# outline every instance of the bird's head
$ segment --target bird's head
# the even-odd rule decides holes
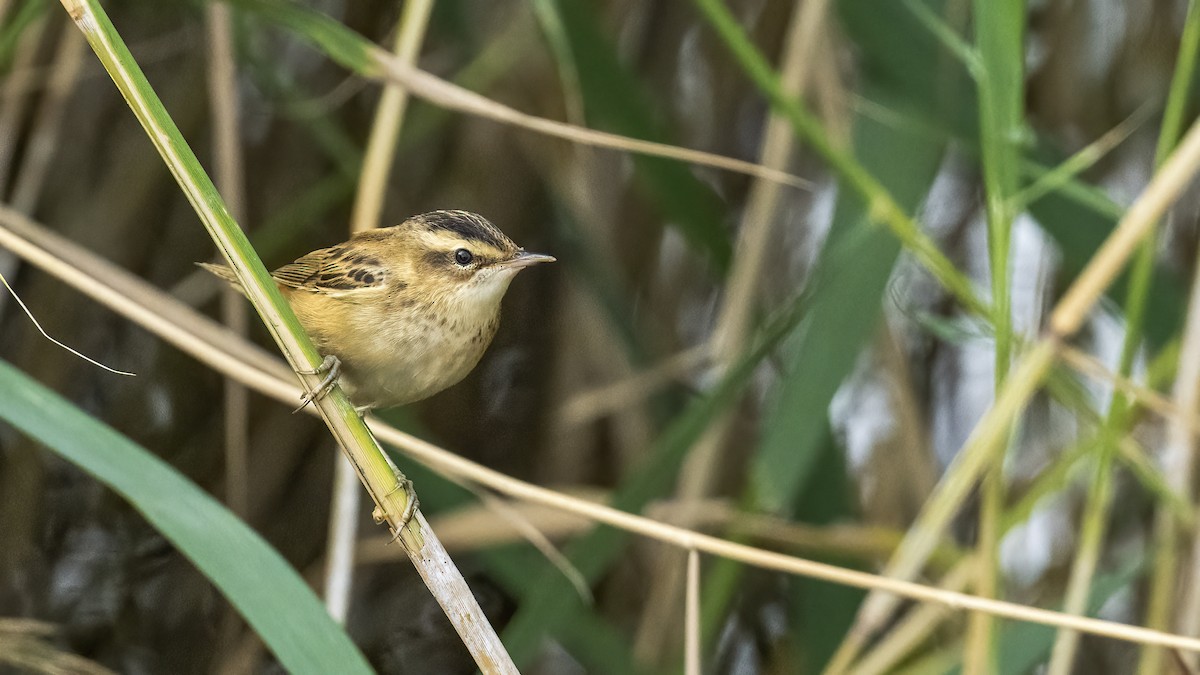
[[[397,233],[406,239],[406,248],[414,278],[426,286],[429,295],[462,304],[486,306],[498,304],[512,279],[522,269],[536,264],[556,261],[552,256],[524,251],[488,220],[471,212],[456,210],[432,211],[412,217],[397,227]]]

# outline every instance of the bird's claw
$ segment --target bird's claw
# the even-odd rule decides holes
[[[419,501],[415,489],[411,480],[404,478],[401,483],[398,489],[403,489],[409,497],[408,502],[400,520],[401,525],[397,530],[397,539],[399,535],[399,532],[406,528],[415,516],[419,506]]]
[[[400,539],[402,533],[415,516],[419,508],[419,501],[412,481],[398,474],[398,484],[388,495],[404,490],[409,498],[404,511],[399,520],[399,525],[394,528],[394,535],[391,541],[394,542]],[[386,519],[382,508],[377,506],[372,514],[377,523],[381,523]]]
[[[307,370],[297,369],[296,373],[308,375],[325,375],[316,389],[303,395],[301,405],[293,411],[293,415],[304,409],[308,404],[319,400],[325,396],[337,382],[341,372],[341,361],[335,356],[331,354],[325,356],[321,364],[314,369]]]

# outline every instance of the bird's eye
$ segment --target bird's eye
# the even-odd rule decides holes
[[[473,254],[467,249],[460,248],[455,251],[454,258],[456,263],[461,266],[465,266],[471,263],[474,258]]]

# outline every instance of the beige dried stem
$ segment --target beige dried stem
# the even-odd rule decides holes
[[[371,418],[371,429],[381,438],[432,469],[454,479],[472,482],[507,496],[569,513],[680,548],[710,554],[765,569],[881,592],[959,610],[984,611],[1005,618],[1070,629],[1103,637],[1200,653],[1200,639],[973,596],[812,561],[736,543],[619,510],[525,482],[477,464]],[[140,279],[45,230],[21,214],[0,205],[0,245],[220,372],[286,405],[294,404],[298,391],[291,371],[256,347]]]
[[[240,137],[240,105],[230,9],[222,3],[209,3],[205,9],[205,26],[207,38],[209,112],[212,120],[212,151],[215,164],[215,181],[233,217],[243,223],[246,212],[245,186]],[[225,500],[231,511],[244,519],[249,513],[249,442],[250,427],[248,390],[235,380],[227,378],[224,383],[223,399]],[[221,294],[221,321],[238,335],[246,336],[249,325],[245,304],[239,292],[227,286]],[[221,667],[229,667],[233,644],[244,631],[244,625],[235,611],[231,607],[225,611],[217,639]]]
[[[734,258],[712,338],[713,380],[718,379],[745,348],[754,314],[765,259],[779,235],[777,226],[780,184],[760,178],[752,185],[746,208],[740,222]],[[635,650],[641,662],[662,664],[667,658],[668,646],[674,638],[671,617],[676,610],[684,572],[675,556],[661,556],[655,571],[658,580],[650,584],[650,598],[645,602]],[[788,96],[803,97],[812,69],[827,14],[828,0],[801,3],[792,11],[781,59],[781,81]],[[720,414],[692,448],[682,467],[676,493],[683,502],[702,500],[711,493],[717,472],[727,470],[721,457],[736,409],[735,405]],[[767,118],[759,155],[763,167],[784,172],[796,151],[798,142],[789,120],[772,111]]]
[[[381,78],[404,86],[411,94],[440,107],[476,116],[584,145],[672,159],[748,175],[803,189],[811,188],[810,182],[792,174],[746,161],[702,151],[688,149],[663,143],[640,140],[534,116],[499,103],[401,61],[385,50],[375,49],[368,53],[382,73]]]
[[[208,82],[210,111],[213,122],[213,154],[215,161],[215,181],[233,217],[242,222],[246,215],[245,183],[240,148],[239,98],[230,12],[227,5],[212,2],[206,8],[206,28],[208,35]],[[226,499],[234,513],[245,517],[248,507],[248,436],[249,432],[248,399],[246,389],[236,382],[226,381],[224,397]],[[225,288],[221,300],[222,321],[235,332],[244,335],[249,325],[243,300],[239,292],[232,288]]]
[[[32,79],[44,87],[31,127],[24,140],[26,147],[19,167],[14,177],[11,201],[14,207],[29,214],[37,207],[51,162],[57,151],[68,101],[79,79],[87,51],[87,44],[79,33],[67,30],[60,36],[53,62],[48,72],[36,73]]]
[[[29,82],[34,73],[31,66],[37,61],[39,49],[49,20],[42,14],[20,32],[13,58],[11,74],[5,78],[0,91],[0,191],[7,192],[13,175],[12,167],[17,150],[21,145],[18,139],[23,127],[27,108],[33,99]]]
[[[409,97],[408,89],[401,84],[385,87],[377,106],[364,157],[362,170],[351,215],[350,232],[360,232],[377,227],[383,208],[389,178]],[[405,2],[397,28],[392,58],[408,67],[413,67],[420,52],[433,6],[432,0],[411,0]]]

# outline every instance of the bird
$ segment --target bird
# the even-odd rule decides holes
[[[320,387],[304,399],[304,404],[323,395],[336,381],[360,413],[412,403],[429,397],[461,381],[476,366],[493,339],[499,323],[501,301],[516,274],[527,267],[556,261],[553,256],[525,251],[483,216],[463,210],[441,210],[415,215],[394,226],[359,232],[343,243],[313,251],[270,273],[325,360],[316,372],[327,374]],[[242,290],[232,269],[225,265],[198,263],[201,267]]]

